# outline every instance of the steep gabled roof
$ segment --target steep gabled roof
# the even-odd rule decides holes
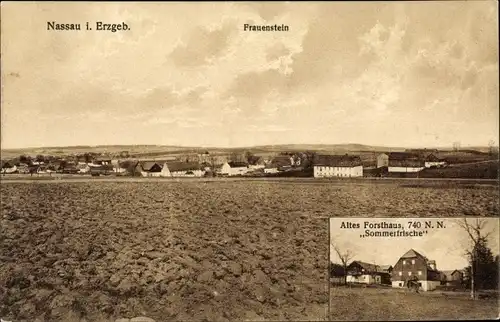
[[[359,265],[364,271],[369,272],[375,272],[379,271],[379,266],[377,266],[377,265],[355,260],[357,261],[353,261],[349,266],[350,267],[353,265]]]
[[[413,249],[411,249],[405,253],[401,258],[410,258],[421,257],[427,260],[427,258],[421,254],[417,252]]]
[[[150,171],[156,165],[160,167],[161,169],[162,165],[157,163],[158,162],[152,161],[141,161],[140,164],[143,170],[146,171]]]

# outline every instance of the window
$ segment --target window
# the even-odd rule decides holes
[[[399,276],[402,276],[402,272],[400,271],[398,272]]]
[[[422,275],[422,271],[418,271],[418,275],[421,276]]]
[[[403,283],[401,281],[399,284],[399,287],[403,287]]]
[[[403,265],[406,265],[406,260],[403,260]]]
[[[408,276],[411,276],[412,274],[412,272],[410,270],[408,273]]]
[[[416,264],[415,263],[415,260],[413,258],[412,260],[412,265]]]

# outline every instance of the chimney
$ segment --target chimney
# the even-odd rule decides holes
[[[436,270],[436,261],[434,260],[430,260],[429,259],[428,264],[432,270]]]

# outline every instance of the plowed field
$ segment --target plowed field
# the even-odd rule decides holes
[[[399,184],[281,181],[200,181],[86,182],[57,182],[1,183],[0,249],[0,317],[9,320],[29,320],[52,321],[84,318],[88,321],[147,316],[158,320],[322,320],[327,318],[328,294],[328,216],[451,216],[478,215],[493,216],[498,214],[498,189],[489,187],[455,187],[451,188],[403,186]]]

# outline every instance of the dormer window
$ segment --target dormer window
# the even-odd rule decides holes
[[[415,263],[415,260],[413,258],[412,260],[412,265],[416,264]]]
[[[403,265],[406,265],[406,260],[403,260]]]

